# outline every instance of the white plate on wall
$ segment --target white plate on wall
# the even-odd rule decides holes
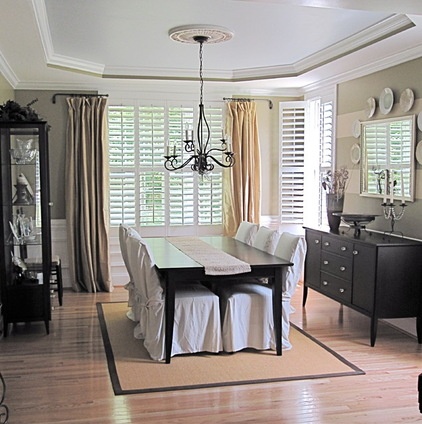
[[[352,125],[352,133],[354,138],[359,138],[361,134],[361,124],[359,120],[355,120]]]
[[[422,112],[420,112],[417,117],[417,125],[419,130],[422,131]]]
[[[385,115],[389,113],[391,110],[394,104],[394,95],[391,89],[389,88],[385,88],[381,93],[380,98],[379,105],[381,113]]]
[[[365,114],[367,118],[371,118],[374,114],[376,109],[376,102],[375,98],[371,97],[367,99],[365,110]]]
[[[406,89],[402,91],[400,98],[400,102],[399,102],[401,110],[404,112],[408,112],[412,107],[414,103],[414,95],[413,91],[409,88]]]
[[[361,157],[361,150],[360,145],[356,143],[356,144],[353,145],[350,152],[352,164],[359,164]]]
[[[415,155],[418,163],[422,165],[422,141],[419,141],[417,144],[416,149],[416,153]]]

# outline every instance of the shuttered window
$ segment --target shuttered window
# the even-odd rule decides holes
[[[289,102],[280,103],[279,107],[280,113],[279,125],[280,131],[280,160],[279,176],[280,198],[280,224],[303,224],[305,212],[305,195],[313,200],[307,204],[313,205],[313,222],[320,224],[326,220],[325,205],[325,196],[321,186],[321,176],[333,167],[333,101],[322,102],[319,98],[311,101]],[[306,163],[305,159],[305,148],[308,158]],[[305,162],[309,168],[305,171]],[[311,212],[307,211],[308,218]],[[305,186],[307,190],[305,194]]]
[[[222,225],[222,170],[217,165],[212,173],[202,178],[192,171],[190,166],[178,171],[167,172],[163,166],[165,150],[168,144],[182,157],[181,161],[187,160],[190,155],[184,151],[182,143],[182,132],[188,124],[194,127],[197,117],[197,105],[173,105],[165,103],[160,105],[145,105],[109,106],[110,203],[110,226],[117,226],[123,222],[134,227],[156,226],[160,227],[171,226]],[[217,147],[220,143],[223,115],[221,106],[205,107],[206,116],[211,130],[211,143]]]
[[[303,102],[289,102],[280,104],[280,167],[279,174],[280,196],[280,213],[281,223],[297,223],[299,224],[303,222],[304,201],[304,160],[305,138],[305,106]]]

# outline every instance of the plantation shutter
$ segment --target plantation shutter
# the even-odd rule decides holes
[[[187,125],[195,128],[197,110],[194,105],[177,106],[164,104],[156,106],[151,105],[131,106],[109,106],[109,149],[110,171],[110,226],[117,226],[123,222],[134,227],[158,226],[222,225],[222,169],[217,163],[213,172],[201,178],[188,166],[178,171],[169,172],[164,169],[164,155],[168,146],[179,155],[179,164],[190,158],[190,153],[185,152],[182,142]],[[212,147],[221,148],[223,111],[221,106],[212,106],[205,109],[211,135],[210,143]],[[215,152],[215,157],[220,161],[222,157],[220,152]]]
[[[280,213],[281,223],[303,223],[304,201],[304,168],[305,128],[305,102],[287,102],[285,103],[280,103],[280,168],[279,175],[280,197]]]
[[[109,141],[110,186],[110,226],[118,226],[122,221],[129,225],[136,225],[135,194],[136,190],[135,183],[135,110],[134,106],[109,106],[108,111]]]

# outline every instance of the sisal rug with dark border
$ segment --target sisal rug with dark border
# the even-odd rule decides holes
[[[173,356],[170,364],[151,360],[141,341],[132,337],[135,324],[126,317],[127,304],[121,302],[97,303],[98,314],[113,390],[116,395],[223,386],[274,382],[365,374],[364,372],[302,330],[294,326],[291,327],[291,341],[294,348],[283,352],[282,356],[277,356],[274,351],[243,351],[232,354],[201,354]]]

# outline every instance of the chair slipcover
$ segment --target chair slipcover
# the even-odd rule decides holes
[[[171,355],[200,352],[204,351],[211,352],[218,352],[222,350],[222,343],[219,304],[219,300],[217,296],[201,284],[195,282],[176,286],[173,341]],[[144,339],[144,345],[153,360],[165,360],[165,301],[164,284],[160,278],[147,244],[129,234],[128,239],[128,255],[130,266],[133,272],[135,290],[137,294],[135,298],[140,308],[140,321],[134,330],[134,337]]]
[[[257,232],[254,240],[252,244],[256,248],[264,251],[268,253],[273,254],[277,245],[280,235],[280,234],[277,230],[273,230],[262,225]]]
[[[234,352],[248,347],[260,350],[271,349],[275,350],[274,325],[272,303],[272,288],[261,283],[258,278],[249,282],[229,285],[221,288],[219,292],[223,326],[223,346],[225,351]],[[283,232],[275,249],[275,255],[290,261],[295,265],[283,269],[285,284],[282,288],[282,347],[287,350],[292,348],[289,338],[290,323],[289,316],[292,311],[290,301],[301,276],[306,252],[306,244],[303,237]]]
[[[233,237],[237,240],[249,245],[252,245],[254,241],[257,232],[259,228],[259,224],[254,224],[246,221],[242,221],[239,226],[235,236]]]
[[[128,235],[131,234],[136,238],[141,239],[141,237],[138,232],[134,229],[130,227],[125,224],[121,223],[119,227],[119,243],[122,257],[127,271],[129,276],[129,282],[124,286],[128,293],[128,306],[131,307],[134,305],[134,299],[135,293],[134,289],[133,276],[130,266],[128,257],[127,244]],[[140,318],[134,316],[134,311],[131,309],[128,313],[128,317],[136,321]]]

